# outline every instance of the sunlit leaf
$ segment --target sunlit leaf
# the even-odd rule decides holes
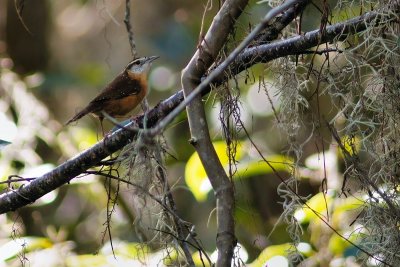
[[[332,215],[333,220],[333,225],[339,225],[343,217],[346,217],[348,212],[352,212],[357,211],[358,213],[361,212],[361,208],[365,205],[365,202],[361,199],[352,196],[345,199],[341,199],[335,206]]]
[[[233,179],[242,178],[248,178],[256,175],[272,173],[276,171],[287,171],[292,161],[287,157],[280,155],[271,155],[266,157],[268,164],[259,158],[253,158],[248,155],[248,145],[244,142],[239,142],[236,148],[236,159],[238,162],[237,168]],[[212,188],[202,164],[197,153],[194,153],[189,159],[185,168],[185,180],[188,186],[194,195],[197,201],[206,201],[208,193]],[[221,162],[227,173],[229,169],[229,159],[227,155],[227,147],[224,141],[213,142],[214,147]]]
[[[176,250],[174,248],[172,251],[168,252],[168,256],[163,259],[163,262],[165,266],[172,266],[176,265],[177,262],[180,257],[181,257],[183,261],[183,259],[182,255],[178,254]]]
[[[334,196],[334,192],[329,190],[327,194],[321,193],[323,192],[318,193],[306,202],[306,204],[295,212],[295,218],[301,223],[307,223],[315,219],[318,219],[318,217],[315,213],[322,215],[320,216],[325,216],[326,214],[327,207],[329,208],[332,202]]]
[[[337,256],[356,256],[356,254],[352,255],[349,254],[354,253],[358,251],[352,244],[347,241],[342,237],[336,234],[333,234],[330,239],[329,241],[328,248],[331,253]],[[350,240],[352,242],[357,244],[357,240],[360,239],[361,235],[360,233],[354,233],[354,232],[350,234],[344,234],[344,236]]]
[[[359,5],[354,5],[346,8],[333,9],[331,19],[331,23],[338,23],[347,20],[351,17],[358,16],[361,14],[361,6]]]
[[[81,267],[90,266],[94,267],[101,266],[105,266],[105,263],[107,263],[107,257],[103,255],[80,255],[76,256],[71,256],[66,258],[67,267],[68,266]]]
[[[301,242],[294,248],[292,243],[286,243],[277,245],[273,245],[269,246],[262,251],[259,255],[256,260],[252,262],[249,266],[253,267],[264,266],[289,266],[283,264],[287,263],[288,265],[287,257],[292,251],[296,250],[302,254],[306,258],[316,253],[312,249],[311,245],[307,243]]]
[[[151,253],[151,249],[147,246],[143,244],[131,242],[132,243],[117,240],[113,242],[113,249],[111,249],[111,246],[109,242],[104,245],[101,250],[101,253],[105,255],[113,255],[114,253],[123,256],[125,256],[136,259],[140,259]]]
[[[252,262],[249,266],[254,267],[262,266],[266,266],[267,261],[277,256],[284,257],[286,258],[287,255],[289,250],[293,249],[292,244],[288,243],[284,243],[286,244],[274,245],[269,246],[262,251],[259,255],[256,260]]]
[[[24,237],[22,238],[14,239],[7,242],[0,246],[0,261],[4,261],[16,257],[22,253],[26,253],[38,249],[43,249],[51,247],[53,244],[49,239],[41,237]]]
[[[359,137],[355,136],[353,137],[349,136],[345,136],[341,138],[341,143],[343,144],[344,148],[345,151],[351,156],[352,156],[358,153],[361,147],[361,142]],[[339,154],[343,159],[343,152],[340,148],[339,150]]]
[[[100,251],[100,255],[106,256],[106,261],[102,266],[156,266],[163,262],[164,262],[166,266],[170,266],[174,263],[178,256],[173,250],[163,249],[152,251],[149,246],[139,243],[131,242],[131,243],[119,240],[113,240],[113,244],[112,247],[109,241],[102,247]],[[90,256],[86,259],[90,260]],[[87,266],[92,266],[90,265],[84,265]]]
[[[78,147],[80,151],[84,150],[90,147],[96,143],[98,142],[99,138],[98,133],[90,130],[90,129],[82,127],[72,127],[71,131],[73,132],[73,136],[74,140],[78,143]],[[101,132],[100,130],[100,134],[101,136]]]
[[[193,260],[195,264],[195,266],[199,266],[210,267],[209,261],[207,259],[204,255],[205,254],[200,254],[199,251],[196,251],[192,256]]]
[[[185,170],[185,180],[188,186],[191,190],[195,197],[199,201],[206,201],[207,195],[211,188],[210,184],[207,178],[207,175],[203,167],[199,157],[197,153],[194,153],[189,159],[186,165]],[[225,141],[221,141],[215,142],[213,144],[217,154],[223,166],[229,164],[229,159],[226,152],[227,147]],[[239,142],[236,152],[236,156],[239,161],[243,154],[243,152],[240,143]]]
[[[288,171],[291,163],[293,162],[287,157],[282,155],[272,155],[267,157],[268,165],[266,162],[259,160],[254,160],[254,159],[246,161],[247,160],[239,161],[237,172],[235,176],[241,176],[239,177],[244,178],[262,174],[267,174],[282,171]]]
[[[312,249],[312,247],[309,243],[301,242],[296,246],[296,249],[303,255],[307,257],[313,256],[312,255],[316,252]]]

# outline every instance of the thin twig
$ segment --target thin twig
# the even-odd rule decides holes
[[[8,181],[1,181],[0,184],[8,184],[8,187],[11,187],[11,183],[22,182],[29,182],[34,180],[38,178],[35,177],[31,178],[25,178],[21,176],[17,175],[12,175],[8,176]],[[16,178],[18,179],[15,179]]]
[[[130,11],[130,0],[125,0],[125,16],[124,21],[128,35],[130,47],[131,47],[131,52],[134,60],[137,56],[136,44],[134,40],[134,34],[132,28],[130,18],[131,20]]]
[[[22,15],[24,8],[25,4],[25,0],[14,0],[15,10],[16,8],[17,15],[21,23],[25,29],[29,34],[33,36],[33,35],[27,26],[25,22],[22,17]],[[19,2],[20,4],[17,3]]]
[[[175,215],[174,217],[173,215],[173,220],[175,224],[178,237],[175,239],[179,242],[180,246],[184,253],[188,264],[190,265],[188,266],[195,266],[192,256],[189,249],[187,245],[187,241],[185,240],[185,236],[183,230],[183,225],[181,224],[181,220],[178,220]],[[161,180],[162,184],[165,184],[166,188],[166,193],[165,193],[171,210],[176,214],[177,214],[177,212],[176,205],[169,187],[164,170],[160,165],[158,168],[159,179]]]

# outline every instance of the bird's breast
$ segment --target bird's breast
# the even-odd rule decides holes
[[[108,101],[107,105],[105,106],[103,110],[107,113],[112,116],[122,116],[128,113],[138,106],[143,99],[145,95],[146,94],[139,94],[137,95],[133,95],[125,97],[121,99],[113,100]]]

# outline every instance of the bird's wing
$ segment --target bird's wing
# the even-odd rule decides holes
[[[96,97],[90,103],[106,102],[110,100],[115,100],[123,98],[130,95],[137,95],[140,91],[142,87],[139,80],[133,80],[129,78],[125,71],[119,75]]]

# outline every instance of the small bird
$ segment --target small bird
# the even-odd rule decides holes
[[[67,125],[78,120],[84,116],[91,113],[98,117],[101,124],[104,118],[103,112],[104,112],[113,117],[125,115],[139,105],[148,92],[148,75],[152,62],[160,56],[151,56],[149,57],[143,57],[135,59],[129,63],[121,73],[110,83],[84,108],[68,121],[65,123]]]

